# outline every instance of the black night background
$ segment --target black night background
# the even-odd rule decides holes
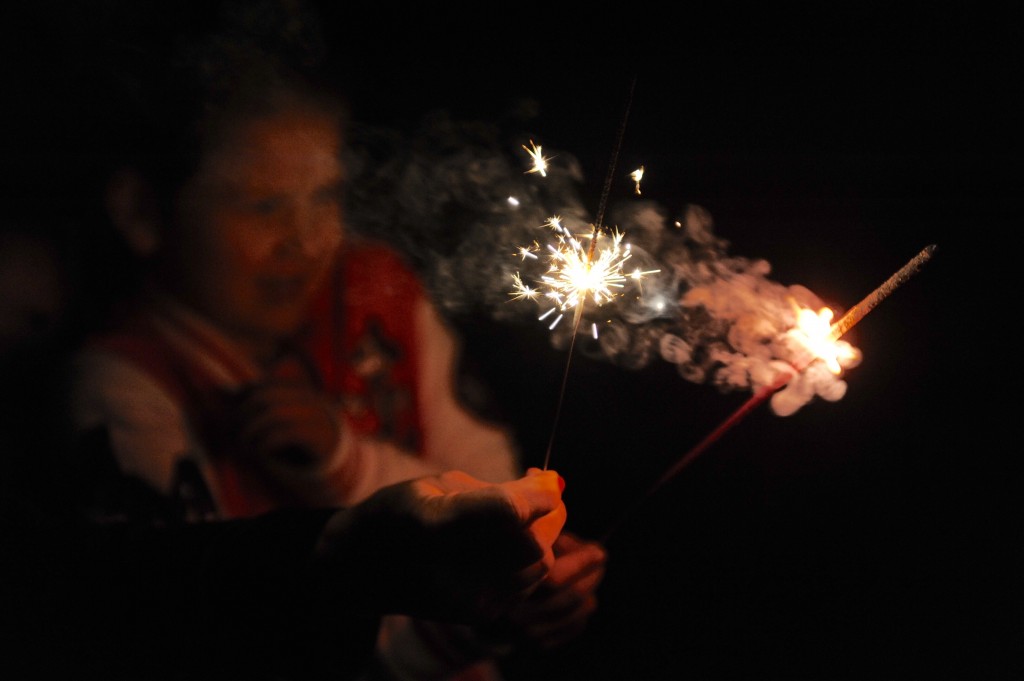
[[[505,664],[509,681],[752,677],[918,679],[940,671],[954,678],[1007,678],[1020,673],[1024,642],[1018,550],[1020,355],[1015,319],[1019,314],[1019,112],[1021,11],[968,5],[807,4],[689,6],[649,11],[637,3],[558,14],[554,8],[359,5],[322,2],[320,9],[331,63],[350,96],[355,120],[408,131],[430,111],[444,110],[455,120],[488,120],[579,159],[584,202],[597,212],[611,162],[610,203],[632,201],[631,169],[644,165],[643,195],[675,217],[690,203],[706,208],[731,254],[769,261],[773,281],[805,286],[836,307],[851,307],[930,243],[939,246],[932,260],[859,323],[846,338],[863,351],[863,362],[847,373],[848,393],[835,403],[816,400],[786,418],[759,407],[678,476],[648,496],[659,475],[750,397],[684,381],[665,361],[632,370],[573,355],[550,465],[567,480],[568,528],[590,538],[608,535],[609,566],[599,612],[582,638],[555,653],[517,654]],[[21,127],[7,130],[4,177],[8,193],[22,192],[26,177],[43,178],[58,201],[62,174],[38,171],[63,151],[68,130],[87,135],[74,120],[84,93],[59,78],[68,50],[88,45],[88,24],[66,27],[55,7],[50,18],[32,15],[6,42],[7,111]],[[521,438],[528,465],[541,465],[556,411],[567,353],[551,346],[546,325],[502,323],[481,314],[460,316],[470,366]],[[23,83],[36,97],[16,96]]]

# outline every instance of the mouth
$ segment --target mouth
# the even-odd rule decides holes
[[[295,302],[303,298],[307,288],[307,279],[303,277],[268,277],[258,280],[258,286],[266,300],[272,304],[283,304]]]

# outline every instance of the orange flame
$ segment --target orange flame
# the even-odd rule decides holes
[[[797,323],[793,336],[814,358],[821,359],[827,368],[835,375],[839,375],[845,367],[859,360],[861,354],[849,342],[832,339],[832,320],[834,313],[829,307],[823,307],[817,313],[808,308],[796,309]]]

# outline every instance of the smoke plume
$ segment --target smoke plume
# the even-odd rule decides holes
[[[520,247],[551,240],[550,218],[558,216],[562,225],[573,234],[590,234],[594,217],[581,200],[583,177],[577,159],[569,152],[540,145],[549,161],[545,175],[528,172],[533,162],[522,149],[534,140],[525,133],[504,133],[498,124],[455,120],[440,110],[429,115],[410,133],[356,125],[351,136],[349,219],[351,230],[385,239],[406,254],[447,316],[484,314],[504,323],[551,323],[553,315],[537,321],[550,304],[544,300],[512,300],[513,276],[539,277],[546,267],[542,261],[519,256]],[[820,310],[825,304],[808,288],[773,281],[767,260],[730,255],[728,242],[715,234],[712,216],[699,205],[687,205],[674,217],[657,201],[632,195],[612,202],[603,226],[623,232],[632,252],[626,269],[658,272],[626,283],[621,295],[601,306],[586,304],[576,337],[578,351],[627,369],[638,369],[659,361],[672,367],[687,381],[714,386],[721,391],[756,391],[773,383],[780,370],[791,370],[803,350],[792,338],[798,307]],[[847,383],[816,361],[771,397],[772,411],[781,416],[792,414],[816,397],[835,402],[844,396]],[[570,316],[550,329],[554,347],[567,350],[575,329]],[[859,352],[854,348],[848,367],[859,361]]]

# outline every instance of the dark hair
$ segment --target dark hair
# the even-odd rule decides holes
[[[244,120],[298,105],[336,117],[340,126],[347,124],[347,108],[332,81],[323,74],[324,54],[316,18],[299,3],[286,0],[200,0],[109,0],[105,3],[70,5],[53,40],[71,45],[61,82],[76,86],[50,89],[77,93],[74,115],[68,115],[66,102],[58,100],[63,156],[75,170],[61,185],[74,192],[75,225],[68,237],[81,280],[74,326],[83,333],[107,318],[109,309],[137,289],[142,264],[135,258],[111,223],[102,200],[106,183],[115,172],[128,166],[140,172],[156,192],[157,209],[171,219],[178,192],[223,130]],[[52,191],[51,167],[31,184]]]
[[[314,18],[295,2],[223,2],[216,14],[194,9],[183,21],[165,20],[154,37],[149,30],[138,30],[136,39],[112,42],[110,119],[104,126],[117,138],[107,149],[109,171],[129,164],[141,172],[153,185],[165,209],[169,209],[178,188],[195,171],[205,151],[238,121],[269,115],[289,107],[308,107],[334,116],[341,125],[346,117],[346,107],[339,93],[319,70],[323,54]],[[148,22],[160,21],[150,15]]]

